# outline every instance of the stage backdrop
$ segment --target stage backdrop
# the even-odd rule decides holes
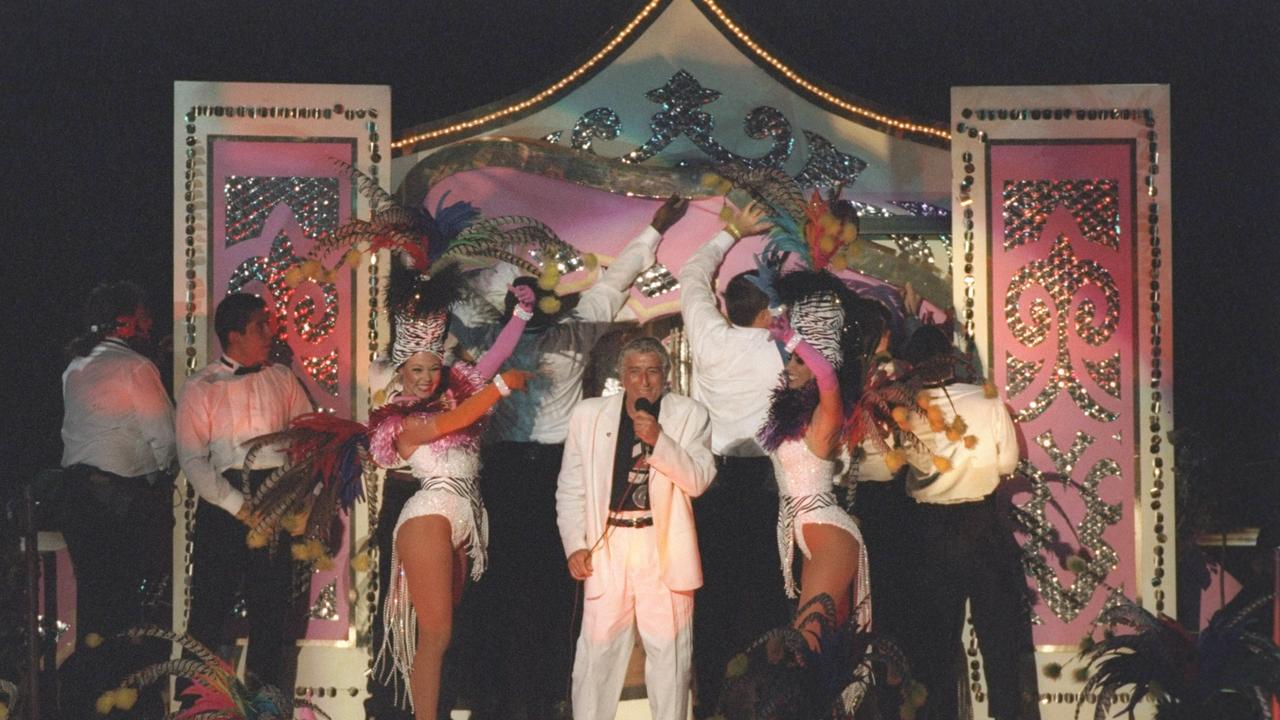
[[[1002,395],[1018,422],[1023,461],[1013,495],[1027,533],[1021,535],[1026,570],[1037,595],[1035,636],[1042,668],[1052,662],[1066,665],[1059,679],[1039,676],[1046,717],[1069,717],[1083,685],[1070,658],[1106,603],[1122,593],[1154,611],[1176,614],[1172,453],[1164,435],[1172,427],[1170,207],[1169,198],[1169,95],[1167,86],[1083,86],[1032,88],[954,88],[952,96],[952,141],[955,304],[966,333],[976,341]],[[971,661],[971,689],[977,698],[985,694],[980,675]],[[979,660],[971,633],[968,661]]]
[[[335,161],[345,162],[374,177],[386,176],[389,159],[381,136],[391,128],[389,87],[180,82],[175,83],[174,170],[174,296],[176,389],[193,372],[219,357],[221,351],[212,327],[213,309],[228,292],[245,291],[262,295],[275,318],[283,362],[290,362],[317,409],[349,418],[364,418],[368,409],[367,373],[372,345],[377,341],[378,320],[369,303],[377,278],[366,264],[356,271],[344,267],[331,277],[290,288],[283,276],[302,261],[315,242],[351,216],[368,216],[367,204]],[[314,572],[296,591],[308,601],[308,625],[299,661],[298,692],[314,697],[334,717],[356,716],[363,687],[368,648],[357,645],[357,630],[367,624],[367,603],[355,602],[368,578],[353,573],[349,559],[353,541],[367,534],[367,519],[354,511],[332,570]],[[183,480],[178,487],[174,572],[174,628],[184,630],[190,609],[190,538],[195,502],[190,486]]]

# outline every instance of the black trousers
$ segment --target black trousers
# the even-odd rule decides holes
[[[907,610],[911,600],[909,584],[909,530],[915,523],[914,509],[916,503],[908,496],[901,478],[882,482],[864,481],[858,483],[853,510],[866,546],[870,568],[873,625],[877,634],[886,636],[902,645],[904,632],[908,625]]]
[[[67,469],[63,496],[68,502],[60,525],[68,547],[76,582],[77,650],[63,666],[62,712],[68,716],[89,716],[99,694],[118,685],[129,673],[168,658],[168,643],[150,642],[139,645],[114,638],[130,628],[153,625],[169,628],[171,615],[167,589],[171,565],[173,511],[172,500],[172,478],[122,477],[83,465]],[[158,693],[143,693],[136,706],[121,717],[144,717],[162,712]],[[98,633],[105,642],[94,650],[81,642],[88,633]]]
[[[928,689],[925,717],[929,720],[951,720],[959,716],[957,689],[965,666],[957,660],[961,650],[965,600],[969,601],[987,684],[990,716],[1002,720],[1039,718],[1038,699],[1026,581],[1020,558],[1020,552],[1007,519],[994,494],[980,501],[945,505],[921,503],[915,507],[917,544],[914,553],[909,658],[916,676]]]
[[[716,456],[717,476],[711,486],[693,504],[704,582],[695,595],[693,635],[693,660],[696,690],[695,715],[705,718],[714,712],[728,661],[766,631],[788,622],[789,610],[779,563],[776,536],[778,504],[777,486],[770,460],[766,457],[743,458]]]
[[[249,624],[247,670],[264,682],[292,694],[297,654],[296,642],[301,630],[301,615],[295,612],[307,602],[293,603],[294,562],[290,550],[291,538],[283,531],[278,535],[275,551],[269,548],[251,549],[246,546],[246,526],[225,510],[201,500],[197,506],[193,553],[192,602],[187,633],[216,652],[232,640],[225,626],[242,591]],[[272,470],[253,470],[249,478],[251,489],[255,489]],[[241,479],[239,471],[228,471],[224,476],[235,486],[240,487]]]
[[[379,564],[377,604],[372,622],[371,651],[375,657],[382,645],[385,634],[384,604],[391,581],[391,564],[395,525],[405,504],[419,488],[419,481],[410,474],[393,470],[387,472],[383,486],[376,533],[374,540],[378,549]],[[391,684],[382,682],[377,672],[368,676],[367,687],[370,697],[364,702],[367,719],[372,720],[412,720],[413,713],[397,705],[396,694]],[[447,718],[447,708],[441,708],[446,711],[437,714]],[[442,705],[447,693],[441,692]]]
[[[484,447],[481,489],[490,518],[489,568],[464,596],[455,627],[461,673],[459,692],[470,699],[474,718],[503,718],[525,716],[531,720],[563,716],[567,702],[574,644],[573,627],[575,584],[569,575],[556,521],[555,494],[564,445],[552,444],[499,442]]]

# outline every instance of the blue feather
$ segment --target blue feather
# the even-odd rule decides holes
[[[449,242],[472,224],[480,217],[481,213],[479,208],[466,201],[459,201],[446,207],[444,204],[450,192],[446,191],[439,200],[434,214],[435,221],[444,239],[443,247],[447,247]]]

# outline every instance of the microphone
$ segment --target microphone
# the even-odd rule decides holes
[[[648,399],[641,397],[635,400],[634,407],[637,412],[644,412],[651,415],[656,419],[659,413],[657,405]],[[652,446],[641,440],[642,451],[647,455],[651,454],[653,450]]]

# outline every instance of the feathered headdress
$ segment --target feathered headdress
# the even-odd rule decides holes
[[[246,505],[249,511],[247,544],[252,548],[274,544],[279,530],[283,528],[299,539],[292,549],[295,559],[311,561],[323,569],[340,544],[341,537],[333,530],[338,512],[346,513],[363,494],[363,474],[374,467],[369,455],[369,437],[364,425],[325,413],[310,413],[295,418],[287,430],[257,437],[250,441],[245,462],[246,469],[252,468],[254,457],[265,447],[286,445],[287,461],[266,478]]]
[[[181,693],[181,697],[192,702],[172,716],[176,720],[286,720],[293,717],[295,709],[305,708],[328,720],[328,714],[306,699],[297,698],[271,685],[259,685],[251,675],[246,682],[239,681],[234,668],[193,638],[156,627],[145,627],[128,630],[121,638],[134,642],[151,639],[162,640],[177,644],[191,656],[156,663],[127,676],[118,687],[101,695],[97,702],[99,714],[107,715],[117,708],[130,709],[136,701],[138,689],[166,679],[171,675],[191,680],[191,684]]]
[[[769,221],[773,226],[768,235],[768,243],[760,258],[778,270],[787,257],[794,255],[802,267],[813,270],[843,270],[860,249],[858,243],[858,219],[856,211],[848,201],[838,199],[844,186],[833,186],[826,197],[814,189],[806,201],[803,189],[795,179],[780,170],[772,169],[749,170],[737,165],[725,165],[717,168],[719,174],[744,190],[767,208]]]

